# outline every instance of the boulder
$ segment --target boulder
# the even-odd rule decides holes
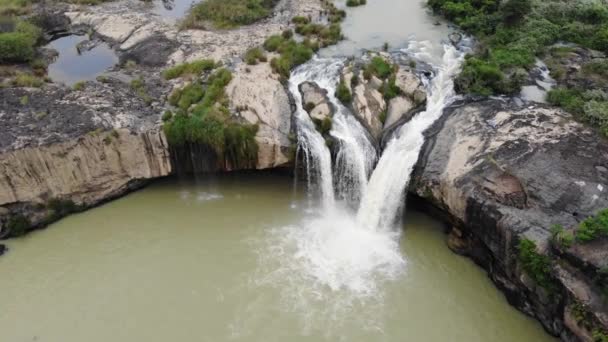
[[[413,115],[413,111],[412,111],[415,107],[415,103],[410,98],[402,96],[398,96],[398,97],[391,99],[389,103],[386,119],[384,123],[384,129],[389,128],[400,120],[405,117],[405,120],[409,120]]]
[[[335,111],[327,95],[327,90],[320,87],[315,83],[311,82],[305,82],[299,85],[299,90],[302,96],[302,105],[312,118],[318,120],[323,120],[334,115]]]
[[[268,63],[262,63],[252,66],[248,66],[243,63],[238,66],[234,72],[232,80],[225,90],[230,100],[232,111],[236,113],[249,123],[260,125],[255,139],[259,147],[257,168],[262,169],[285,166],[290,162],[288,153],[291,143],[289,136],[291,129],[291,107],[288,93],[279,80],[279,76],[273,73]]]
[[[377,90],[372,87],[370,83],[363,83],[358,85],[354,89],[352,106],[355,114],[367,127],[374,138],[379,139],[382,133],[383,125],[379,117],[387,110],[387,106],[382,94]]]
[[[413,101],[416,106],[422,104],[426,101],[426,90],[419,77],[414,73],[408,69],[400,68],[396,75],[395,84],[400,88],[404,95],[408,97]]]

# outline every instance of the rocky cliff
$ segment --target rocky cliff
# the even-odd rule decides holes
[[[0,109],[0,128],[3,132],[0,141],[0,236],[17,233],[9,229],[25,229],[23,225],[16,227],[17,217],[27,220],[27,229],[43,224],[65,213],[58,213],[49,203],[70,203],[71,210],[85,208],[118,196],[150,179],[166,176],[172,171],[166,140],[158,125],[158,110],[153,103],[148,103],[121,82],[109,80],[105,83],[88,83],[80,92],[57,86],[49,86],[42,89],[0,89],[0,97],[4,99]]]
[[[558,109],[534,106],[523,108],[506,101],[486,100],[449,109],[442,120],[427,132],[429,138],[412,179],[411,191],[429,201],[446,214],[453,227],[447,243],[454,251],[471,257],[487,270],[492,280],[505,292],[510,303],[540,320],[547,331],[566,340],[590,340],[594,332],[605,330],[608,326],[607,306],[597,276],[608,264],[605,254],[608,241],[600,239],[592,244],[578,244],[566,249],[566,255],[557,251],[551,232],[551,226],[560,225],[572,232],[582,220],[608,207],[608,140],[573,120],[570,115]],[[528,269],[522,256],[520,243],[524,240],[534,242],[538,260],[550,260],[546,274],[535,274]]]

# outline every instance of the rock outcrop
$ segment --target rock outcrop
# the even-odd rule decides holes
[[[241,64],[235,71],[233,80],[227,87],[226,92],[231,102],[232,110],[251,124],[257,124],[259,128],[256,137],[259,149],[256,168],[261,169],[280,167],[284,166],[290,162],[289,151],[291,144],[289,137],[292,128],[291,123],[291,108],[289,96],[286,90],[279,80],[277,75],[273,73],[268,63],[262,63],[252,66]]]
[[[332,117],[335,112],[335,110],[327,95],[327,91],[318,86],[316,83],[310,82],[305,82],[299,85],[299,90],[302,96],[302,106],[308,113],[313,120],[324,120]]]
[[[550,227],[557,224],[570,229],[575,228],[581,220],[608,206],[608,141],[584,126],[573,121],[570,115],[558,109],[546,107],[517,108],[511,103],[491,99],[450,109],[444,114],[444,119],[427,132],[429,138],[413,176],[410,191],[431,202],[449,216],[450,221],[454,226],[449,239],[449,246],[459,253],[470,256],[487,269],[493,281],[505,292],[510,303],[540,320],[547,331],[566,340],[586,339],[577,329],[592,333],[568,317],[573,307],[582,305],[600,328],[608,328],[605,304],[593,279],[599,270],[608,266],[605,252],[608,242],[603,240],[583,246],[576,245],[566,251],[566,256],[552,250]],[[523,239],[534,241],[541,252],[559,260],[550,271],[554,284],[550,290],[532,280],[533,276],[524,271],[518,255],[517,245]]]
[[[426,91],[416,70],[410,65],[411,61],[405,53],[369,53],[360,60],[353,61],[343,69],[341,78],[352,95],[352,102],[347,104],[351,109],[353,113],[368,130],[376,140],[380,140],[384,132],[410,119],[416,111],[422,107],[426,101]],[[380,56],[396,70],[388,79],[380,79],[375,75],[364,72],[370,60],[376,56]],[[394,85],[399,91],[388,98],[385,93],[389,85],[391,77],[394,77]]]
[[[5,235],[8,221],[18,215],[27,215],[31,228],[46,223],[48,211],[47,202],[54,200],[67,200],[77,206],[88,207],[120,195],[148,180],[168,175],[172,170],[166,140],[158,125],[159,113],[158,103],[149,102],[134,91],[129,85],[117,80],[108,80],[107,83],[91,82],[86,84],[83,90],[77,91],[58,86],[48,86],[42,89],[6,88],[0,90],[0,97],[4,99],[0,107],[0,129],[3,133],[0,139],[0,213],[0,236]],[[150,86],[149,91],[152,95],[159,90]]]

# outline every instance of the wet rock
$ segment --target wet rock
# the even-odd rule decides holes
[[[327,95],[327,91],[318,86],[316,83],[310,82],[304,82],[299,87],[300,92],[302,95],[302,105],[306,111],[310,114],[311,118],[319,120],[323,120],[332,116],[335,111]]]
[[[448,37],[451,43],[455,46],[457,46],[462,40],[462,34],[455,32],[454,33],[450,33]]]
[[[416,107],[414,102],[410,99],[404,96],[400,96],[390,100],[388,108],[387,116],[384,125],[384,130],[390,127],[401,119],[408,120],[412,117],[414,112],[412,110]]]
[[[0,256],[2,256],[7,250],[6,246],[2,244],[0,244]]]

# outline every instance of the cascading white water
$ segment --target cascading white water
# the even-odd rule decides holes
[[[463,54],[452,47],[446,47],[442,63],[438,68],[437,76],[430,82],[430,92],[426,111],[419,114],[401,129],[389,143],[369,181],[369,176],[377,157],[366,131],[347,109],[333,96],[343,62],[336,59],[315,59],[295,70],[291,77],[290,88],[296,100],[299,147],[305,159],[309,178],[320,185],[322,201],[318,211],[308,211],[299,223],[268,230],[263,239],[266,247],[259,255],[259,269],[253,283],[278,288],[286,310],[300,312],[306,330],[310,325],[327,324],[327,332],[340,327],[344,313],[358,306],[366,307],[361,324],[372,329],[383,329],[378,318],[384,314],[383,284],[398,277],[405,272],[406,261],[399,248],[400,229],[392,225],[397,214],[411,172],[424,141],[423,132],[441,115],[443,108],[455,99],[452,78],[463,58]],[[305,81],[314,82],[327,91],[330,100],[336,109],[330,134],[336,140],[337,148],[333,175],[337,180],[333,188],[331,155],[324,139],[316,130],[308,114],[303,110],[298,86]],[[425,44],[411,44],[422,48],[417,58],[423,58]],[[354,210],[360,201],[358,213]]]
[[[390,230],[402,207],[404,193],[409,182],[411,173],[424,143],[424,132],[442,115],[444,108],[453,102],[457,98],[454,89],[453,78],[458,71],[465,54],[450,45],[446,45],[442,63],[438,68],[436,76],[432,79],[427,100],[427,108],[399,129],[396,135],[388,142],[367,186],[367,190],[362,199],[357,216],[357,224],[368,229]]]
[[[334,96],[336,83],[338,82],[340,70],[343,66],[343,59],[327,58],[322,59],[316,58],[310,62],[300,67],[294,71],[290,79],[290,90],[294,95],[297,106],[297,112],[299,148],[304,154],[309,182],[311,177],[321,184],[322,197],[324,202],[333,204],[336,192],[341,200],[345,200],[350,203],[358,203],[364,191],[373,166],[377,159],[376,150],[368,138],[366,130],[360,124]],[[315,83],[321,88],[327,91],[327,96],[337,112],[332,117],[332,129],[330,133],[339,145],[337,152],[335,170],[337,191],[334,192],[331,162],[331,156],[325,140],[315,128],[314,124],[308,114],[303,108],[301,95],[298,88],[300,84],[307,81]]]
[[[303,108],[302,101],[302,97],[298,88],[300,84],[308,80],[316,74],[322,71],[317,68],[308,68],[304,65],[297,69],[290,78],[289,89],[294,98],[296,106],[296,119],[298,123],[297,136],[298,134],[298,153],[303,153],[309,189],[311,189],[314,181],[318,182],[318,186],[320,191],[323,203],[323,208],[333,208],[335,199],[334,198],[331,155],[324,138],[316,129],[314,124],[308,114]]]

